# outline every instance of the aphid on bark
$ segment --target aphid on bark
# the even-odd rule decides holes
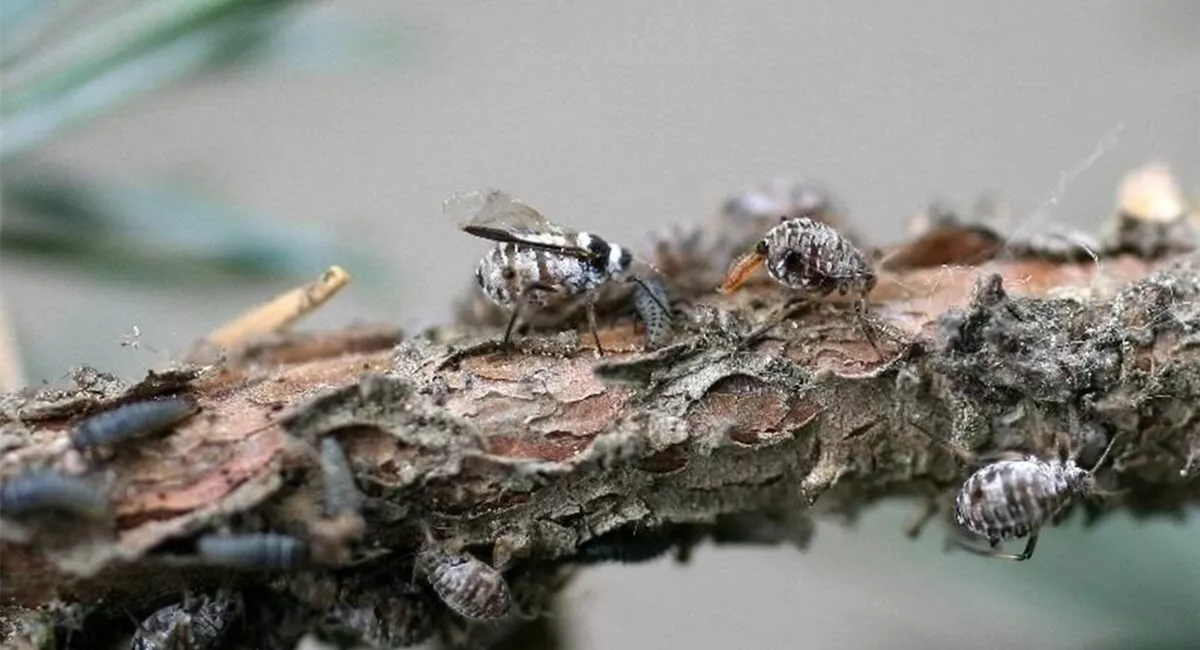
[[[493,620],[506,617],[512,609],[512,595],[506,580],[498,570],[467,553],[449,553],[428,544],[417,556],[417,569],[426,576],[430,585],[447,606],[461,616],[475,620]]]
[[[754,250],[734,263],[718,290],[724,294],[738,290],[760,266],[765,266],[769,275],[779,283],[797,292],[801,301],[824,297],[836,291],[841,295],[849,293],[857,296],[856,309],[863,331],[871,345],[879,350],[874,334],[865,319],[866,297],[875,287],[877,279],[869,259],[845,237],[826,224],[802,217],[782,220],[759,241]],[[780,314],[784,319],[790,311],[786,305]]]
[[[719,290],[727,293],[737,290],[759,267],[765,265],[770,276],[783,285],[803,292],[806,296],[821,297],[837,291],[841,294],[852,293],[864,296],[872,290],[876,283],[876,276],[868,258],[837,231],[825,224],[807,218],[783,219],[758,242],[753,252],[740,259],[730,270]]]
[[[71,441],[75,448],[80,450],[104,445],[117,444],[163,431],[197,412],[200,408],[191,397],[171,397],[127,404],[85,419],[71,431]]]
[[[209,535],[201,537],[197,542],[197,550],[202,559],[209,565],[240,569],[257,570],[282,570],[293,569],[306,563],[308,559],[308,549],[305,543],[291,536],[273,533],[226,535]]]
[[[41,513],[54,512],[80,518],[97,520],[107,518],[110,513],[108,496],[95,485],[82,479],[47,470],[42,470],[15,478],[0,486],[0,514],[17,519]]]
[[[157,611],[140,624],[130,644],[131,650],[207,650],[219,647],[224,637],[232,626],[238,609],[236,599],[230,595],[219,594],[213,597],[203,596],[197,603],[176,603]]]
[[[654,278],[649,278],[634,288],[633,299],[635,309],[645,325],[646,331],[646,337],[645,344],[647,349],[653,349],[662,345],[670,336],[672,328],[672,314],[669,308],[664,309],[664,305],[670,305],[666,287],[661,281]]]
[[[1054,520],[1074,497],[1089,497],[1097,492],[1093,473],[1107,458],[1118,436],[1114,436],[1101,456],[1090,470],[1079,467],[1074,460],[1043,460],[1033,456],[993,462],[981,468],[968,477],[957,494],[955,505],[955,520],[963,530],[988,540],[991,549],[981,549],[959,542],[960,546],[980,555],[1022,561],[1032,557],[1040,529]],[[1002,540],[1018,539],[1028,536],[1029,540],[1021,554],[1000,553],[994,550]]]
[[[327,516],[334,517],[344,514],[357,514],[363,504],[363,496],[357,487],[353,470],[340,443],[333,436],[325,436],[321,442],[320,454],[324,485],[324,509]]]
[[[479,262],[475,275],[477,283],[491,301],[511,312],[502,343],[507,346],[518,318],[529,312],[561,313],[580,300],[586,301],[586,313],[598,354],[604,354],[597,329],[595,304],[599,290],[608,282],[622,280],[641,282],[633,273],[634,258],[629,250],[588,232],[576,231],[553,223],[532,207],[498,190],[462,192],[444,201],[443,212],[465,232],[498,243]]]

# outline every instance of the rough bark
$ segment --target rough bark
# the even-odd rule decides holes
[[[404,339],[386,327],[276,337],[201,363],[193,362],[128,385],[98,371],[80,370],[72,386],[4,396],[3,477],[47,465],[101,479],[112,498],[114,521],[92,529],[6,522],[0,564],[8,638],[24,638],[17,628],[65,618],[46,603],[83,603],[92,620],[126,620],[123,610],[146,614],[183,593],[236,584],[256,604],[251,615],[286,640],[288,626],[335,602],[389,602],[393,640],[436,627],[451,643],[476,644],[505,627],[470,625],[448,613],[412,577],[413,555],[428,535],[504,569],[523,614],[534,617],[575,567],[603,559],[635,560],[675,549],[682,558],[695,542],[808,544],[813,516],[851,516],[883,497],[912,496],[942,513],[971,467],[954,449],[977,454],[1020,449],[1049,458],[1078,457],[1086,467],[1118,433],[1111,462],[1097,473],[1102,486],[1120,494],[1086,505],[1091,517],[1120,510],[1139,515],[1178,515],[1200,500],[1198,404],[1200,400],[1200,261],[1189,255],[1152,260],[1118,254],[1096,261],[993,260],[979,266],[922,268],[885,272],[871,297],[873,323],[884,331],[880,355],[865,339],[848,301],[816,302],[779,326],[749,337],[787,296],[766,278],[731,296],[686,291],[672,342],[647,352],[633,323],[612,316],[600,333],[607,355],[598,361],[587,337],[574,330],[525,336],[507,355],[496,350],[497,328],[449,326]],[[191,393],[204,410],[166,436],[106,455],[85,457],[66,447],[68,427],[79,418],[123,402],[166,393]],[[315,565],[289,574],[219,572],[193,561],[195,535],[211,530],[286,532],[326,549]],[[325,435],[341,441],[367,497],[365,537],[345,545],[318,512],[321,478],[315,450]]]

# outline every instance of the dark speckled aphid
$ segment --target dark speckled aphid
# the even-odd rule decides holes
[[[670,302],[666,287],[660,279],[647,277],[644,281],[635,285],[633,292],[633,302],[635,309],[645,325],[646,331],[646,337],[645,344],[647,349],[654,349],[662,345],[670,337],[672,326],[672,314],[669,308]]]
[[[130,650],[207,650],[220,647],[222,640],[233,624],[238,609],[236,599],[229,595],[221,594],[213,597],[203,597],[193,607],[186,603],[177,603],[163,608],[157,611],[140,624],[130,643]]]
[[[476,620],[493,620],[506,617],[512,609],[513,599],[507,582],[499,571],[467,553],[449,553],[428,547],[417,555],[418,570],[424,573],[432,588],[449,608],[465,618]]]
[[[1094,470],[1102,464],[1111,450],[1115,437],[1091,471],[1077,466],[1073,459],[1048,461],[1029,456],[1020,459],[996,461],[983,467],[968,477],[956,495],[955,518],[961,529],[988,540],[993,550],[1002,540],[1030,537],[1021,554],[1002,553],[989,549],[980,549],[964,544],[958,545],[978,554],[1005,559],[1022,561],[1030,558],[1034,552],[1040,528],[1052,522],[1075,496],[1085,497],[1095,493]]]
[[[194,399],[184,396],[129,403],[85,419],[74,428],[70,435],[72,443],[77,450],[120,443],[161,432],[197,412],[199,408]]]
[[[852,242],[829,225],[807,218],[802,217],[791,219],[785,218],[759,241],[754,250],[734,263],[718,290],[722,293],[732,293],[742,286],[760,266],[766,266],[769,275],[779,283],[797,292],[801,301],[824,297],[835,291],[842,295],[849,293],[856,296],[856,310],[864,335],[882,358],[873,330],[866,317],[866,297],[876,287],[877,278],[870,261]],[[786,305],[774,321],[785,319],[791,311],[790,305]]]
[[[810,219],[802,218],[786,219],[770,230],[757,245],[753,252],[739,260],[730,270],[720,290],[727,293],[738,289],[758,267],[765,265],[770,276],[781,284],[803,293],[805,297],[822,297],[836,291],[841,294],[852,293],[864,298],[876,285],[876,275],[868,258],[846,238],[830,226]]]
[[[273,533],[260,533],[227,536],[221,535],[210,535],[199,538],[197,548],[199,554],[207,564],[232,568],[254,570],[286,570],[298,567],[308,560],[308,548],[301,540],[285,535]]]
[[[109,501],[107,495],[95,485],[82,479],[46,470],[23,475],[4,483],[0,488],[0,513],[7,517],[20,518],[49,511],[87,519],[103,519],[109,516]]]

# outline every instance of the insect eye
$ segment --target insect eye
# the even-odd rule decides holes
[[[766,256],[768,253],[768,246],[766,240],[760,240],[755,249],[755,254]]]

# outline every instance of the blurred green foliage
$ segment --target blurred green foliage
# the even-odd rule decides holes
[[[152,93],[210,72],[264,64],[280,57],[331,58],[339,47],[374,41],[360,34],[342,33],[342,40],[314,39],[312,25],[296,19],[297,9],[310,4],[299,0],[125,0],[95,4],[76,0],[1,0],[0,5],[0,190],[5,215],[0,225],[0,251],[35,256],[48,262],[90,272],[99,270],[131,280],[188,282],[226,280],[231,276],[308,278],[331,258],[348,264],[353,256],[322,235],[270,222],[206,197],[165,188],[107,186],[67,169],[47,169],[30,162],[38,147]],[[303,40],[293,36],[297,24],[305,29]],[[305,52],[303,42],[310,42],[319,53]]]

